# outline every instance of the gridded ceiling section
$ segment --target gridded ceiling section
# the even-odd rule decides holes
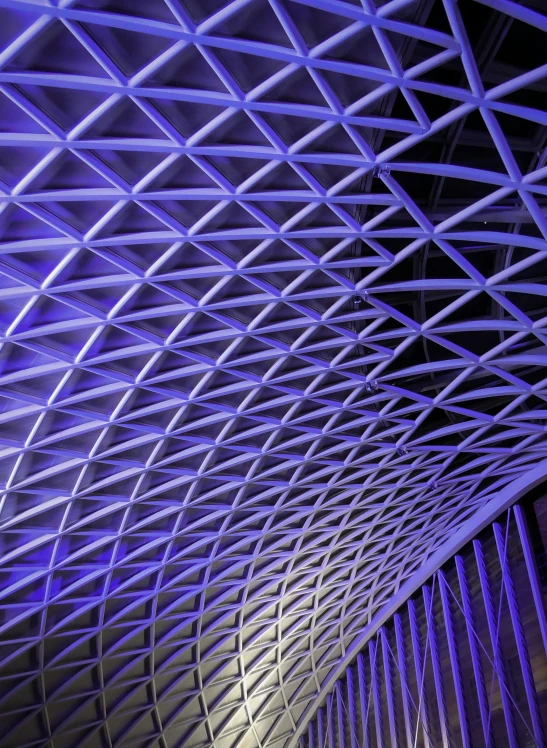
[[[546,456],[547,25],[544,0],[423,0],[50,0],[0,0],[0,745],[4,748],[284,748],[324,682],[369,619],[459,524],[501,488]]]

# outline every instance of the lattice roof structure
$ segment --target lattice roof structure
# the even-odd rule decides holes
[[[0,0],[0,429],[0,745],[7,748],[113,748],[281,748],[288,746],[333,668],[339,665],[363,626],[456,528],[499,490],[546,456],[547,20],[543,0],[421,0]]]

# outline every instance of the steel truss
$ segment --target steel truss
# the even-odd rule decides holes
[[[541,580],[523,506],[516,504],[442,568],[369,640],[366,647],[349,666],[308,725],[306,734],[300,741],[302,748],[410,748],[438,746],[448,747],[545,746],[547,691],[545,676],[547,672],[546,579]]]
[[[545,295],[547,218],[546,20],[541,2],[501,0],[360,0],[0,0],[0,575],[0,738],[1,746],[47,748],[130,746],[141,748],[281,748],[291,740],[333,669],[339,665],[365,625],[459,527],[507,485],[545,458]]]

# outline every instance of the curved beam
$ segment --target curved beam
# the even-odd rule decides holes
[[[480,509],[451,536],[401,587],[385,606],[379,610],[362,632],[351,644],[343,658],[324,681],[316,700],[305,710],[294,734],[287,748],[296,748],[298,741],[325,697],[353,659],[378,630],[416,590],[420,588],[438,569],[481,531],[495,520],[500,514],[539,484],[547,479],[547,460],[544,460],[533,470],[515,480],[500,491],[497,497],[489,502]]]

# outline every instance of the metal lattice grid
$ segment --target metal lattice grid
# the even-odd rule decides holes
[[[438,746],[460,746],[464,748],[494,748],[502,746],[544,748],[547,709],[547,576],[541,564],[547,549],[547,501],[544,484],[534,497],[529,495],[524,503],[513,506],[447,562],[377,630],[343,673],[309,722],[300,743],[301,748],[374,748],[381,745],[402,748],[434,748]]]
[[[324,682],[362,627],[461,523],[505,485],[545,457],[545,316],[547,156],[547,23],[542,0],[433,0],[145,0],[0,0],[0,325],[1,329],[0,692],[1,746],[67,747],[215,748],[285,746]]]

